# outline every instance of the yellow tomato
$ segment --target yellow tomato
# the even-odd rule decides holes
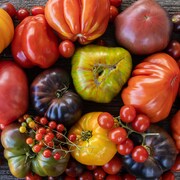
[[[10,44],[13,38],[14,34],[14,25],[12,19],[8,13],[4,10],[0,8],[0,53]]]
[[[98,165],[100,166],[105,164],[111,160],[116,153],[117,152],[116,145],[107,138],[108,130],[101,128],[98,123],[97,119],[101,112],[91,112],[82,116],[80,120],[74,125],[73,125],[69,131],[69,135],[74,133],[77,137],[74,146],[69,146],[69,149],[72,151],[71,154],[77,161],[83,164],[88,165]]]

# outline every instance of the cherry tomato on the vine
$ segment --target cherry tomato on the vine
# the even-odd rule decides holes
[[[47,149],[46,148],[43,152],[43,156],[47,158],[51,157],[52,153],[51,150]]]
[[[78,180],[93,180],[93,176],[92,171],[87,170],[83,172],[78,178]]]
[[[103,180],[105,178],[106,174],[106,173],[101,166],[99,166],[93,171],[94,179],[97,180]]]
[[[22,21],[22,20],[30,15],[30,12],[25,8],[19,8],[21,9],[17,10],[16,16],[18,20]]]
[[[136,116],[136,108],[135,110],[134,106],[130,105],[123,105],[120,109],[120,118],[123,122],[128,123],[132,122],[135,118]]]
[[[75,51],[75,46],[73,42],[69,40],[66,40],[62,41],[59,45],[59,49],[60,55],[61,55],[66,58],[68,58],[72,57]]]
[[[105,129],[111,129],[114,125],[114,119],[112,115],[110,113],[106,112],[102,112],[98,117],[98,122],[99,126]]]

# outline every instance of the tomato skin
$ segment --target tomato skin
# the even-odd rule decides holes
[[[170,171],[167,172],[162,175],[162,180],[175,180],[175,178],[174,174]]]
[[[116,7],[118,7],[122,4],[122,0],[110,0],[110,4]]]
[[[72,57],[75,51],[75,46],[73,42],[69,40],[66,40],[62,41],[59,45],[59,49],[60,55],[61,55],[66,58],[68,58]]]
[[[44,8],[46,7],[42,6],[33,6],[31,9],[31,14],[34,16],[40,14],[44,14]]]
[[[100,165],[99,167],[98,167],[93,171],[94,177],[95,180],[103,180],[105,178],[106,174],[106,173]]]
[[[13,4],[8,2],[7,3],[3,3],[0,7],[1,8],[5,10],[11,17],[12,19],[16,14],[16,10]]]
[[[119,14],[119,12],[117,8],[117,7],[111,5],[110,8],[110,22],[113,22],[118,14]]]
[[[59,56],[58,43],[58,38],[48,24],[43,14],[38,14],[40,15],[26,17],[23,21],[21,21],[15,29],[15,35],[11,45],[12,54],[13,56],[15,61],[21,66],[25,68],[29,68],[35,66],[37,66],[41,68],[47,68],[53,65],[57,60]],[[33,34],[31,33],[33,30]],[[41,50],[43,47],[43,51]]]
[[[120,119],[124,122],[128,123],[132,122],[135,118],[136,116],[136,112],[135,108],[131,105],[123,105],[120,109],[120,114],[119,112],[120,116]]]
[[[101,36],[105,31],[108,25],[109,19],[110,4],[109,0],[103,0],[99,1],[95,0],[88,1],[90,0],[80,1],[76,0],[72,1],[50,0],[48,0],[45,6],[45,15],[48,22],[51,27],[56,31],[57,31],[61,39],[65,40],[66,39],[70,39],[68,40],[74,41],[78,40],[80,44],[86,44],[91,42],[95,39]]]
[[[102,128],[107,129],[111,129],[114,125],[114,120],[113,116],[109,113],[107,112],[103,112],[103,113],[99,115],[98,119],[98,123]]]
[[[128,87],[124,88],[121,94],[122,99],[125,105],[129,105],[129,104],[133,105],[138,112],[145,114],[149,117],[152,123],[158,122],[164,119],[168,116],[177,94],[180,80],[180,71],[178,66],[176,62],[172,57],[165,53],[156,53],[151,55],[146,58],[134,68],[131,78],[128,81]]]
[[[71,147],[68,147],[72,149],[71,155],[79,162],[86,165],[96,165],[100,166],[103,165],[112,159],[112,157],[116,154],[117,150],[115,144],[109,140],[107,136],[108,130],[104,129],[100,127],[97,121],[98,117],[102,112],[91,112],[82,116],[70,129],[68,133],[68,134],[72,134],[73,133],[77,135],[77,139],[74,143],[80,148],[76,148],[75,146]]]
[[[16,120],[27,111],[28,105],[29,100],[28,99],[29,90],[28,85],[28,81],[27,77],[25,73],[17,64],[10,60],[1,60],[0,65],[0,79],[1,83],[0,90],[0,124],[6,125]],[[14,93],[16,93],[16,98],[14,98]],[[4,113],[4,112],[8,112],[9,113]]]
[[[25,8],[19,8],[21,9],[17,10],[16,16],[18,20],[22,21],[24,19],[30,15],[30,12]]]

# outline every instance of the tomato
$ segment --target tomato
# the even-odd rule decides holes
[[[19,10],[18,8],[16,15],[17,19],[21,21],[30,15],[30,12],[25,8],[20,8]]]
[[[50,27],[47,22],[44,15],[42,14],[38,14],[40,15],[26,17],[25,19],[24,19],[16,26],[15,31],[15,35],[11,45],[12,54],[14,58],[15,61],[21,66],[25,68],[29,68],[35,66],[37,66],[43,68],[47,68],[51,66],[56,62],[59,57],[58,43],[58,39],[54,32]]]
[[[110,21],[113,22],[116,17],[119,13],[118,9],[117,8],[117,7],[111,5],[110,8]]]
[[[122,177],[119,175],[107,175],[106,178],[106,180],[122,180]]]
[[[118,7],[122,4],[122,0],[110,0],[110,4],[116,7]]]
[[[93,172],[94,178],[96,180],[101,180],[105,179],[106,174],[104,170],[103,170],[101,166],[97,167]]]
[[[42,180],[42,177],[34,173],[31,172],[27,174],[25,178],[25,180]]]
[[[124,88],[121,94],[122,99],[125,105],[133,105],[137,111],[148,116],[153,124],[154,123],[166,119],[169,114],[176,97],[178,90],[180,79],[180,71],[178,66],[176,62],[172,57],[165,53],[156,53],[151,55],[146,58],[134,68],[131,78],[128,80],[127,87]]]
[[[123,174],[122,180],[136,180],[136,177],[130,174],[126,173],[127,174]]]
[[[178,154],[176,158],[176,160],[172,167],[171,166],[171,171],[176,172],[180,172],[180,154]]]
[[[91,113],[84,114],[70,129],[68,133],[71,134],[73,133],[77,135],[77,138],[75,142],[74,142],[76,146],[73,146],[69,147],[71,151],[71,155],[79,162],[86,165],[99,165],[97,166],[103,165],[112,159],[112,158],[116,153],[117,152],[115,144],[109,140],[107,136],[108,132],[108,130],[104,129],[99,126],[98,121],[97,122],[98,116],[103,112],[89,112]]]
[[[175,180],[175,175],[170,171],[166,172],[162,175],[162,180]]]
[[[166,48],[166,50],[165,51],[175,59],[178,59],[176,60],[180,59],[180,42],[176,40],[171,40]]]
[[[83,172],[78,178],[78,180],[93,180],[93,176],[92,171],[89,171],[87,170]]]
[[[57,31],[60,38],[64,40],[67,39],[74,41],[78,40],[81,44],[86,44],[91,42],[95,39],[101,36],[105,31],[108,25],[109,20],[109,16],[110,6],[109,0],[103,0],[99,1],[95,0],[87,0],[81,1],[77,0],[71,1],[64,0],[66,1],[58,0],[48,0],[45,6],[45,15],[48,22],[51,27],[56,31]]]
[[[180,150],[180,130],[179,132],[180,124],[180,110],[178,110],[173,117],[170,122],[171,126],[172,135],[175,141],[177,149],[178,149],[179,152]]]
[[[47,119],[57,122],[69,127],[76,122],[80,118],[82,111],[82,100],[79,95],[72,90],[71,91],[70,84],[71,86],[70,78],[69,74],[64,70],[60,68],[50,68],[48,69],[43,71],[36,76],[33,80],[31,84],[30,91],[31,103],[32,101],[32,106],[36,111],[39,115],[45,116],[45,123],[47,123]],[[40,119],[41,123],[42,119]]]
[[[12,61],[10,60],[2,60],[0,63],[0,83],[1,81],[0,90],[0,124],[6,125],[16,120],[27,111],[29,103],[29,95],[28,80],[26,75],[24,71]],[[7,112],[9,113],[4,113]]]
[[[42,6],[38,5],[40,6],[33,6],[31,9],[31,14],[34,16],[40,14],[44,14],[44,8],[46,7]]]
[[[0,54],[5,48],[9,47],[8,46],[11,42],[13,38],[14,34],[14,25],[10,15],[4,10],[5,9],[0,8],[0,30],[1,34],[0,43]]]
[[[122,166],[122,161],[120,157],[116,155],[110,160],[110,161],[102,166],[103,170],[108,174],[114,175],[118,173],[119,173],[122,168],[123,164]]]
[[[12,19],[16,14],[16,10],[13,4],[8,2],[7,3],[3,3],[0,7],[1,8],[5,10],[11,17]]]
[[[136,116],[136,109],[131,105],[125,105],[121,107],[120,110],[120,118],[123,122],[128,123],[132,122],[135,118]]]
[[[60,55],[61,55],[66,58],[68,58],[72,57],[75,51],[75,46],[73,42],[69,40],[66,40],[62,41],[59,45],[59,49]]]

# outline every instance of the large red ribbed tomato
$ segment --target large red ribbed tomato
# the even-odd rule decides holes
[[[107,27],[109,21],[110,9],[110,5],[109,0],[55,0],[48,0],[45,6],[45,16],[49,24],[54,30],[58,32],[59,36],[63,39],[68,39],[74,41],[78,39],[78,41],[82,44],[86,44],[97,38],[102,35],[105,31]]]
[[[121,95],[123,101],[125,105],[130,104],[134,106],[137,110],[137,111],[145,114],[149,116],[152,122],[156,122],[160,121],[164,119],[168,116],[174,101],[178,92],[179,83],[180,79],[180,73],[179,68],[176,62],[172,57],[165,53],[156,53],[148,57],[142,62],[138,64],[135,68],[132,73],[132,77],[128,80],[128,86],[123,90]]]

